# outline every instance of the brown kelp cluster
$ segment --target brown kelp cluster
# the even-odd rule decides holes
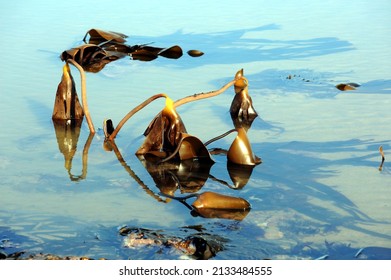
[[[235,189],[241,189],[247,184],[253,168],[261,163],[261,159],[254,154],[247,133],[253,121],[258,115],[254,108],[248,89],[249,83],[241,68],[230,81],[217,90],[190,95],[174,101],[165,93],[154,94],[132,109],[115,126],[111,118],[103,121],[103,130],[105,135],[104,150],[113,151],[121,164],[132,178],[149,194],[159,202],[167,203],[172,200],[179,201],[190,210],[191,215],[199,217],[241,220],[245,218],[251,209],[250,203],[243,198],[210,191],[199,192],[209,178]],[[148,44],[131,46],[126,44],[126,35],[116,32],[90,29],[84,37],[85,44],[63,52],[60,57],[65,63],[62,77],[57,89],[52,117],[60,150],[64,154],[66,168],[72,181],[86,178],[87,173],[88,149],[94,136],[95,128],[88,110],[85,72],[98,72],[109,62],[126,57],[139,60],[149,61],[160,56],[175,59],[182,57],[182,50],[178,45],[168,48],[153,47]],[[198,136],[187,131],[185,124],[177,111],[177,108],[191,102],[213,97],[223,93],[230,87],[234,88],[234,97],[229,108],[233,125],[233,129],[204,143]],[[144,140],[135,153],[158,187],[160,192],[153,192],[124,160],[115,142],[115,138],[127,121],[153,101],[165,97],[165,105],[159,113],[151,115],[152,120],[144,131]],[[232,183],[225,182],[210,174],[211,167],[215,162],[212,156],[217,154],[215,149],[208,149],[207,145],[232,133],[237,133],[229,149],[218,149],[220,154],[226,154],[227,167]],[[80,126],[85,116],[91,134],[83,149],[83,169],[81,175],[75,176],[71,173],[72,163],[80,131]],[[70,64],[76,67],[80,74],[81,86],[81,102],[79,101],[76,89],[76,84],[71,74]],[[187,239],[168,244],[177,248],[193,248],[195,240]],[[202,51],[191,50],[187,53],[195,58],[204,55]],[[182,193],[190,193],[189,195],[180,197],[175,196],[177,189]],[[146,238],[132,238],[139,243]],[[192,204],[186,202],[190,199],[195,199]],[[128,232],[134,237],[134,231]],[[168,245],[162,240],[162,245]]]
[[[181,99],[175,102],[165,94],[157,94],[149,98],[134,108],[121,120],[116,128],[112,128],[112,121],[104,124],[105,128],[107,141],[113,141],[118,133],[125,123],[139,111],[158,98],[166,98],[166,105],[153,119],[144,132],[145,139],[143,143],[136,152],[137,155],[152,156],[157,157],[159,163],[174,159],[181,160],[196,159],[200,161],[205,161],[214,162],[206,146],[212,142],[227,135],[227,133],[208,141],[204,144],[195,136],[188,133],[182,120],[176,109],[178,107],[187,103],[206,98],[210,98],[222,93],[228,88],[233,85],[235,88],[236,93],[230,109],[231,115],[235,128],[229,132],[237,131],[237,136],[230,147],[227,153],[227,157],[230,162],[237,164],[254,166],[261,163],[261,159],[253,154],[250,142],[247,136],[247,131],[250,127],[257,114],[253,107],[251,98],[248,93],[247,87],[248,81],[243,75],[243,68],[236,73],[233,80],[225,85],[220,90],[192,95]]]
[[[83,39],[85,44],[64,51],[61,55],[61,60],[66,61],[72,59],[82,66],[85,71],[96,73],[103,69],[105,65],[120,58],[129,57],[134,60],[149,61],[153,60],[159,57],[159,56],[172,59],[179,59],[183,54],[182,48],[180,46],[176,45],[166,48],[150,46],[150,44],[136,45],[132,45],[126,44],[127,35],[118,32],[99,30],[101,29],[90,29],[85,35]],[[202,55],[201,51],[192,50],[187,53],[193,57]]]

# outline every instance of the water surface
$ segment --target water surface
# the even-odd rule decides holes
[[[202,226],[202,236],[223,245],[224,249],[216,254],[216,259],[314,259],[327,254],[331,258],[352,259],[360,248],[391,247],[391,195],[388,156],[391,150],[391,120],[390,38],[391,20],[388,14],[391,8],[390,1],[318,2],[302,0],[288,3],[277,1],[216,2],[202,1],[195,3],[150,1],[134,4],[128,2],[72,1],[49,3],[45,1],[13,1],[0,4],[0,58],[2,62],[0,78],[2,134],[0,156],[0,239],[0,250],[10,253],[18,251],[115,259],[176,259],[182,256],[174,250],[151,246],[134,249],[125,248],[118,230],[124,225],[159,230],[168,236],[183,237],[200,233],[188,226]],[[249,81],[250,95],[259,114],[248,133],[255,152],[264,162],[254,168],[246,186],[239,190],[229,188],[222,181],[232,184],[227,168],[226,156],[218,155],[201,192],[212,191],[245,198],[253,207],[241,222],[225,219],[208,219],[191,216],[188,209],[175,200],[164,204],[154,180],[134,154],[143,140],[142,133],[155,114],[163,108],[164,101],[156,101],[127,123],[115,141],[126,163],[125,169],[114,153],[104,151],[101,127],[104,118],[111,118],[116,123],[133,107],[155,93],[165,92],[174,100],[193,94],[217,89],[232,79],[241,67]],[[87,73],[88,100],[97,133],[91,140],[86,122],[82,125],[71,170],[67,171],[51,118],[56,90],[61,77],[63,63],[59,58],[60,52],[80,44],[85,33],[90,27],[127,33],[129,44],[152,43],[156,46],[166,47],[177,44],[185,50],[200,49],[206,54],[196,59],[185,55],[177,61],[161,58],[149,62],[122,59],[108,65],[98,74]],[[229,109],[234,92],[230,89],[218,97],[185,105],[177,109],[189,132],[205,141],[232,128]],[[356,91],[339,91],[334,85],[349,82],[362,84]],[[233,140],[233,135],[213,143],[213,147],[227,149]],[[89,139],[88,164],[84,171],[82,163],[83,149]],[[387,159],[382,171],[377,170],[381,159],[378,149],[382,145]],[[391,258],[389,254],[374,250],[371,258]],[[129,173],[130,168],[142,182],[143,187]],[[76,83],[80,86],[77,70],[72,68]]]

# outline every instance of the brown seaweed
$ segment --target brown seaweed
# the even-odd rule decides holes
[[[161,193],[161,195],[171,198],[180,202],[190,209],[193,216],[199,216],[205,218],[216,218],[238,220],[243,220],[247,215],[251,209],[250,203],[246,200],[240,197],[229,196],[209,191],[198,194],[191,194],[187,196],[181,197],[177,197],[167,194]],[[196,199],[190,206],[185,200],[196,197]]]
[[[124,56],[124,55],[118,52],[108,52],[101,47],[97,45],[91,44],[87,44],[72,48],[63,52],[60,57],[64,61],[71,59],[78,63],[85,71],[89,72],[96,73],[102,70],[105,65],[120,58]]]
[[[170,98],[166,97],[166,106],[152,121],[144,133],[144,135],[146,138],[143,143],[140,147],[136,152],[137,155],[162,151],[165,152],[164,158],[170,155],[178,146],[180,142],[182,137],[181,133],[187,133],[184,123],[175,109],[173,101]]]
[[[86,71],[96,73],[102,70],[108,63],[127,56],[134,60],[147,61],[153,60],[160,56],[171,59],[179,59],[183,54],[182,48],[180,46],[176,45],[166,48],[149,46],[149,44],[137,45],[131,45],[125,44],[127,35],[117,32],[104,30],[93,28],[86,33],[83,39],[85,44],[63,51],[60,57],[63,61],[67,61],[68,59],[72,59],[78,63]]]
[[[188,55],[192,57],[199,57],[205,54],[201,51],[197,50],[190,50],[186,52],[188,53]]]
[[[256,165],[261,163],[261,159],[254,154],[249,140],[246,132],[244,128],[238,128],[237,131],[238,133],[235,139],[231,145],[228,151],[227,156],[228,160],[233,163],[243,165]]]
[[[53,121],[69,121],[82,120],[84,116],[84,112],[82,107],[80,104],[76,90],[75,83],[73,77],[72,77],[70,68],[67,62],[63,67],[63,74],[60,82],[57,89],[52,117]]]
[[[230,112],[231,118],[234,124],[235,128],[244,127],[247,131],[251,125],[253,121],[258,115],[255,109],[254,110],[252,99],[248,92],[248,80],[243,75],[243,68],[236,73],[235,77],[234,90],[235,94],[234,98],[231,103]]]
[[[103,42],[110,41],[121,43],[123,43],[126,41],[127,35],[117,32],[110,31],[106,31],[99,29],[94,28],[87,31],[87,32],[83,39],[85,43],[93,44],[97,44],[97,45]],[[89,34],[89,39],[87,42],[87,38]]]
[[[360,87],[360,85],[356,83],[340,83],[335,86],[336,88],[342,91],[352,90],[356,90],[357,87]]]
[[[83,109],[87,122],[90,132],[90,133],[94,134],[95,133],[95,129],[89,112],[89,108],[87,103],[87,99],[86,80],[85,73],[83,69],[78,63],[71,59],[66,60],[73,65],[79,70],[81,82],[81,88],[82,94],[81,92],[82,99],[82,103]]]

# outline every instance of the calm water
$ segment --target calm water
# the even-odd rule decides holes
[[[391,150],[391,52],[390,1],[328,1],[280,1],[230,1],[218,2],[150,1],[138,2],[137,7],[127,1],[68,1],[48,3],[44,1],[3,1],[0,5],[0,89],[2,100],[0,104],[2,127],[0,157],[0,250],[7,253],[21,251],[115,259],[176,259],[182,256],[174,249],[151,246],[126,248],[117,230],[123,226],[148,228],[168,236],[182,238],[197,234],[224,247],[214,259],[313,259],[328,254],[329,258],[352,259],[361,247],[372,258],[391,258],[388,250],[379,250],[373,247],[391,248],[391,169],[389,161]],[[59,58],[60,52],[80,44],[85,33],[90,27],[127,33],[129,44],[151,43],[155,46],[166,47],[177,44],[185,50],[200,49],[206,54],[196,59],[185,55],[177,60],[159,58],[150,62],[119,60],[108,65],[98,74],[87,73],[88,100],[95,127],[100,128],[105,117],[117,122],[132,108],[155,93],[165,92],[174,100],[193,94],[217,89],[232,79],[237,70],[243,68],[258,116],[248,133],[255,154],[264,162],[254,168],[246,186],[238,191],[229,187],[221,181],[232,184],[224,155],[218,155],[200,192],[209,191],[246,198],[253,207],[242,221],[193,217],[185,206],[177,201],[163,203],[154,179],[134,154],[143,140],[142,133],[152,119],[164,106],[163,101],[156,101],[128,122],[117,137],[116,143],[126,163],[122,165],[114,153],[103,150],[103,133],[101,129],[91,140],[86,122],[82,126],[71,168],[65,163],[51,118],[56,90],[61,77],[63,63]],[[190,133],[205,141],[232,128],[229,109],[234,92],[230,89],[218,97],[184,105],[177,109]],[[362,84],[356,91],[338,91],[334,85],[349,82]],[[234,139],[233,134],[212,144],[211,148],[227,149]],[[382,172],[378,170],[381,159],[378,149],[382,145],[386,158]],[[76,69],[71,69],[78,87],[80,83]],[[83,149],[88,152],[84,159],[88,160],[83,169]]]

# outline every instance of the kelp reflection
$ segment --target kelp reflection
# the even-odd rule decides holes
[[[77,145],[80,133],[82,121],[74,122],[70,124],[66,122],[54,121],[53,123],[58,145],[59,146],[59,150],[64,156],[64,166],[67,171],[69,176],[72,181],[78,181],[86,178],[87,174],[88,156],[88,152],[93,139],[93,134],[90,133],[88,138],[84,146],[82,156],[82,170],[80,175],[74,175],[71,170],[72,170],[72,165],[73,159],[77,149]]]
[[[207,192],[199,193],[209,177],[216,178],[210,175],[210,169],[213,163],[203,163],[196,160],[174,161],[168,161],[160,164],[156,164],[156,157],[149,158],[144,156],[137,156],[155,183],[159,190],[158,194],[151,190],[130,167],[123,158],[118,148],[114,142],[104,144],[110,146],[123,166],[131,177],[151,196],[158,201],[167,203],[172,199],[177,200],[184,204],[189,209],[192,216],[199,216],[205,218],[219,218],[226,219],[241,220],[245,218],[251,209],[250,203],[244,199],[239,197],[235,197],[208,191]],[[192,193],[188,196],[184,197],[174,197],[176,191],[183,193]],[[185,200],[196,197],[196,199],[191,206]],[[249,178],[245,178],[237,181],[245,181]]]

